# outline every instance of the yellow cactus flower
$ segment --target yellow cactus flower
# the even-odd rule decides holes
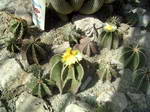
[[[108,32],[113,32],[117,30],[117,26],[115,25],[110,24],[106,23],[103,29]]]
[[[82,54],[78,51],[80,50],[72,50],[71,48],[67,48],[66,52],[65,52],[62,57],[62,61],[65,65],[69,66],[68,65],[76,64],[75,63],[82,60]]]

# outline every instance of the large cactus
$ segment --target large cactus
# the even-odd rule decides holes
[[[56,11],[57,12],[61,14],[67,15],[68,14],[72,12],[73,11],[73,7],[71,7],[71,5],[65,0],[50,0],[50,2],[52,6]]]
[[[104,2],[104,0],[90,0],[86,2],[80,10],[79,12],[82,14],[92,14],[98,11],[102,6]]]
[[[57,12],[61,14],[66,15],[72,13],[74,11],[78,11],[82,14],[92,14],[96,12],[101,8],[104,3],[110,3],[116,0],[105,0],[107,1],[103,0],[49,0],[50,2],[50,7],[51,5],[53,9]]]

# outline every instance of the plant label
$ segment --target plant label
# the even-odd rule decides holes
[[[42,30],[45,30],[45,20],[46,6],[46,0],[32,0],[33,11],[32,20],[33,18],[33,23]]]

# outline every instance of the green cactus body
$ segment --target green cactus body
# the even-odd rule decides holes
[[[70,2],[72,6],[74,8],[74,12],[75,11],[81,10],[80,9],[82,6],[85,0],[70,0]]]
[[[81,14],[92,14],[98,11],[102,6],[104,2],[104,0],[88,0],[88,1],[84,3],[82,7],[79,11]]]
[[[137,14],[132,12],[128,13],[126,16],[126,20],[127,24],[131,25],[132,26],[133,26],[139,23],[139,18]]]
[[[69,3],[65,0],[50,0],[50,2],[52,6],[56,11],[57,12],[64,15],[70,14],[72,11],[73,13],[73,9]]]
[[[143,92],[147,92],[147,91],[150,86],[150,68],[141,68],[143,69],[139,69],[135,71],[134,70],[133,77],[133,81],[134,85],[138,90],[142,90]]]
[[[0,43],[1,45],[5,45],[7,41],[12,41],[10,40],[17,38],[15,39],[19,39],[23,38],[23,37],[25,34],[27,30],[27,22],[24,20],[20,18],[16,18],[15,16],[8,13],[2,11],[1,13],[0,11],[0,23],[4,23],[0,25],[0,36],[1,34],[0,39]]]
[[[98,74],[100,76],[101,80],[105,81],[106,80],[112,81],[112,79],[117,77],[118,76],[118,72],[112,67],[114,66],[109,63],[107,61],[106,63],[102,63],[99,65]]]
[[[20,52],[21,47],[21,43],[20,43],[15,39],[13,39],[7,42],[7,50],[13,53],[17,53]]]
[[[36,40],[32,39],[31,40],[29,39],[24,39],[23,42],[22,49],[23,57],[24,59],[25,57],[30,65],[32,64],[36,64],[34,63],[38,64],[42,64],[44,61],[45,60],[48,58],[48,54],[46,50],[45,49],[45,44],[44,44],[40,42],[39,43],[39,39],[34,39]]]
[[[120,45],[122,41],[122,37],[123,36],[119,35],[118,31],[113,32],[109,32],[103,31],[100,36],[99,38],[100,44],[102,47],[110,49],[117,49]]]
[[[141,47],[137,45],[136,46],[132,45],[128,45],[130,46],[124,48],[122,52],[123,52],[123,54],[120,59],[120,60],[124,65],[124,67],[129,68],[132,70],[135,70],[144,66],[145,66],[146,60],[145,52],[144,48]]]
[[[116,0],[104,0],[104,3],[108,4],[114,2]]]
[[[53,84],[53,82],[48,79],[46,75],[43,75],[43,71],[40,69],[42,68],[36,67],[36,72],[33,72],[34,77],[33,75],[31,82],[28,84],[27,83],[27,87],[31,89],[32,94],[36,96],[41,98],[48,95],[52,95],[52,91],[51,91]]]
[[[25,34],[27,30],[27,22],[24,20],[19,18],[15,18],[14,16],[14,20],[16,20],[11,22],[10,30],[14,35],[16,37],[20,39],[23,38],[23,37]]]
[[[68,66],[64,65],[61,61],[61,56],[57,55],[52,57],[50,62],[51,66],[51,68],[50,79],[55,82],[57,87],[58,87],[61,94],[65,91],[68,91],[74,93],[74,94],[78,92],[80,86],[84,75],[84,71],[82,65],[78,63],[77,63],[73,65]]]

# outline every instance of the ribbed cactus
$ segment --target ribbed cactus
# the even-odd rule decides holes
[[[31,82],[28,83],[27,86],[29,89],[30,90],[31,88],[31,93],[36,96],[41,98],[48,95],[52,95],[52,91],[51,91],[53,83],[53,82],[48,79],[47,75],[45,75],[44,76],[43,71],[39,66],[35,65],[31,67],[33,68],[31,72],[33,72],[33,76],[32,77]]]
[[[72,5],[68,4],[70,3],[65,0],[50,0],[50,2],[52,6],[56,11],[57,12],[64,15],[71,14],[69,13],[73,12],[73,7],[70,6]]]
[[[118,77],[119,73],[115,70],[115,66],[108,62],[103,62],[105,63],[100,63],[99,65],[99,69],[97,71],[98,75],[102,81],[108,80],[111,81],[115,78]]]
[[[6,41],[11,41],[13,39],[19,39],[23,38],[23,37],[27,31],[27,22],[24,20],[20,18],[15,17],[15,16],[5,12],[0,12],[0,23],[2,23],[0,26],[0,36],[1,34],[0,39],[0,44],[5,45],[6,45]]]
[[[96,43],[90,40],[91,39],[87,37],[82,39],[81,39],[79,44],[77,44],[76,43],[75,48],[79,49],[82,53],[88,56],[91,56],[97,53],[98,52],[97,49]]]
[[[120,61],[123,63],[124,67],[129,68],[132,70],[135,70],[140,68],[144,66],[145,66],[146,62],[146,56],[144,48],[138,45],[130,45],[126,47],[125,46],[122,52],[123,55],[121,56]]]
[[[133,76],[133,80],[134,84],[136,87],[136,88],[145,92],[147,92],[147,91],[150,86],[150,68],[148,67],[146,68],[139,69],[135,71],[134,70]]]
[[[122,39],[122,35],[118,32],[117,27],[118,26],[111,24],[107,24],[107,22],[103,29],[102,33],[100,34],[98,39],[101,46],[105,48],[111,49],[115,49],[119,47],[121,45]]]
[[[47,60],[48,56],[48,54],[45,48],[45,44],[41,43],[39,38],[32,38],[30,39],[24,39],[22,43],[22,51],[23,57],[24,59],[25,57],[30,65],[32,64],[36,64],[34,63],[39,64],[43,64],[44,61]]]
[[[70,0],[71,5],[74,9],[74,11],[78,11],[82,6],[84,2],[85,1],[87,0]]]
[[[78,92],[80,85],[81,85],[84,74],[84,70],[82,66],[78,61],[78,63],[76,62],[78,58],[75,52],[70,50],[68,51],[67,51],[65,55],[63,56],[65,57],[62,57],[58,55],[53,56],[50,61],[50,66],[51,70],[50,75],[50,80],[54,81],[57,87],[58,87],[61,94],[64,92],[68,91],[74,93],[74,94]],[[67,62],[68,61],[70,62]]]
[[[6,42],[7,46],[6,44],[7,48],[7,50],[13,53],[18,53],[19,52],[21,48],[21,44],[18,40],[14,39],[10,39],[12,40]]]
[[[81,9],[78,11],[82,14],[92,14],[98,11],[102,6],[104,2],[104,0],[87,0],[89,1],[85,2]]]
[[[108,1],[102,0],[49,0],[49,2],[48,2],[53,9],[57,12],[61,14],[66,15],[76,11],[78,11],[82,14],[92,14],[96,12],[102,7],[104,3],[111,3],[115,0],[106,0]]]

